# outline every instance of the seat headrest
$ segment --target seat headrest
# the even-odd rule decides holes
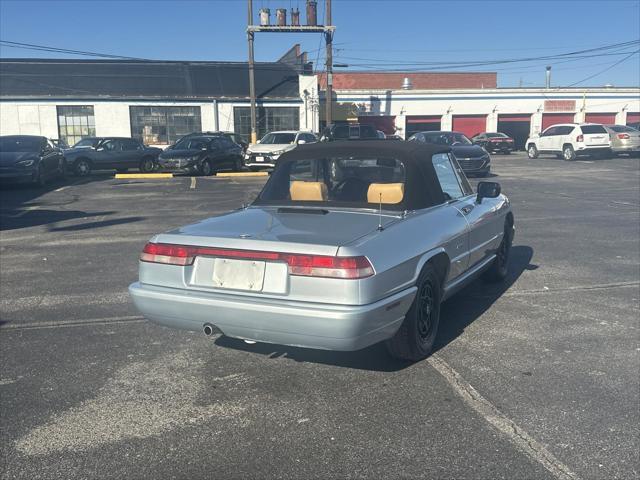
[[[367,202],[370,203],[395,204],[399,203],[403,200],[404,192],[404,183],[372,183],[369,187],[367,195]]]
[[[292,201],[327,201],[328,195],[328,190],[326,184],[322,182],[293,181],[290,185],[290,196]]]

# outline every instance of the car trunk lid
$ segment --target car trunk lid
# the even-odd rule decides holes
[[[385,227],[399,220],[398,215],[380,215],[376,212],[346,211],[312,208],[284,207],[250,208],[215,217],[156,236],[152,243],[197,247],[205,253],[196,254],[181,267],[151,263],[153,259],[141,262],[141,281],[163,286],[247,295],[286,296],[291,299],[313,299],[317,301],[327,301],[329,297],[347,298],[349,289],[358,289],[353,279],[360,273],[346,272],[343,278],[310,278],[299,274],[280,254],[302,255],[300,268],[306,268],[306,262],[311,260],[325,262],[337,256],[340,247],[370,234],[377,234],[380,219]],[[353,266],[361,273],[367,270],[362,258],[351,257],[358,265]]]

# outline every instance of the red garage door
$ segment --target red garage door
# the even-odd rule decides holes
[[[452,127],[453,131],[461,132],[470,138],[478,134],[486,131],[486,115],[453,115]]]
[[[557,124],[570,123],[574,123],[575,113],[544,113],[542,120],[542,130],[544,130],[550,126]]]
[[[609,124],[615,124],[615,119],[616,113],[587,113],[584,120],[588,123]]]
[[[640,127],[640,113],[627,112],[627,119],[626,123],[628,126],[632,126],[636,128]]]

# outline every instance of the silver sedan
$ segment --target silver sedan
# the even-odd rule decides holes
[[[336,142],[305,145],[283,155],[257,199],[248,207],[157,235],[144,248],[139,261],[139,280],[128,288],[136,306],[149,320],[174,328],[222,334],[246,340],[332,350],[357,350],[384,340],[392,356],[415,361],[428,355],[433,347],[440,319],[440,303],[481,274],[496,282],[506,277],[515,222],[509,201],[496,182],[480,182],[475,194],[448,147],[376,140],[361,142]]]

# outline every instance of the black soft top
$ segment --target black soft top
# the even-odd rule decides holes
[[[276,171],[272,176],[281,168],[287,168],[286,164],[294,161],[329,158],[342,158],[355,157],[394,158],[403,163],[405,170],[405,190],[403,202],[397,205],[386,205],[386,209],[416,210],[441,204],[446,201],[443,193],[432,162],[432,155],[440,153],[447,153],[452,150],[449,146],[426,144],[418,142],[408,142],[397,140],[369,140],[365,141],[345,141],[323,142],[299,145],[294,149],[281,155],[277,162]],[[261,203],[259,196],[256,203]]]

